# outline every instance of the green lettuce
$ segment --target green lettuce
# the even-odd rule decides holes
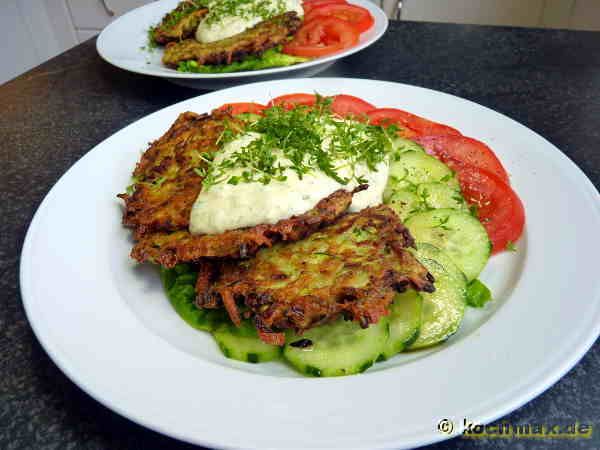
[[[171,269],[160,268],[160,277],[167,296],[172,306],[180,317],[191,326],[197,329],[207,331],[211,331],[221,324],[229,322],[227,315],[223,309],[201,309],[196,306],[195,301],[196,297],[195,286],[197,274],[190,265],[184,264],[180,264]]]
[[[259,56],[250,56],[241,61],[237,61],[227,65],[200,65],[194,60],[180,62],[177,70],[181,72],[200,73],[229,73],[241,71],[247,71],[265,69],[275,67],[289,66],[310,60],[307,58],[295,56],[282,53],[280,47],[276,47],[268,50]]]
[[[483,307],[486,303],[492,299],[491,291],[479,280],[475,279],[468,284],[467,289],[467,305],[474,307]]]

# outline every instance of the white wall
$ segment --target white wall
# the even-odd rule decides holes
[[[403,0],[399,18],[403,20],[430,21],[478,24],[501,25],[532,27],[562,28],[600,31],[600,0]],[[399,3],[395,0],[380,0],[385,4],[390,5]]]
[[[0,0],[0,38],[3,42],[0,46],[0,80],[1,84],[80,43],[94,36],[115,17],[131,9],[153,1],[151,0]]]

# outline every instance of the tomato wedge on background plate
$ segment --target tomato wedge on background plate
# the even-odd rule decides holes
[[[314,8],[326,5],[333,4],[348,4],[346,0],[305,0],[302,4],[305,14],[309,13]]]
[[[509,184],[509,180],[507,172],[499,160],[490,147],[479,141],[465,136],[451,135],[428,135],[416,137],[416,142],[423,146],[428,153],[434,155],[443,162],[450,158],[467,163],[475,167],[489,171],[496,175],[504,182]]]
[[[316,94],[298,93],[293,94],[288,94],[276,97],[269,101],[268,107],[280,106],[288,110],[292,109],[298,105],[313,106],[316,102]]]
[[[283,46],[283,53],[299,56],[308,57],[318,57],[327,55],[353,46],[357,44],[359,40],[359,33],[346,21],[333,17],[317,18],[314,21],[305,23],[298,31],[293,40]]]
[[[525,222],[525,216],[523,204],[518,196],[509,185],[504,182],[496,175],[483,169],[479,169],[466,163],[448,159],[447,163],[452,169],[456,170],[463,194],[468,203],[477,207],[479,219],[485,228],[492,243],[492,253],[497,253],[503,251],[512,243],[516,242],[522,234]]]
[[[376,109],[368,113],[370,119],[370,123],[377,125],[395,124],[409,128],[420,135],[445,135],[449,134],[458,135],[462,135],[459,131],[449,126],[431,121],[403,110],[392,108]]]
[[[312,7],[305,15],[304,21],[308,23],[321,17],[334,17],[345,21],[349,23],[360,33],[368,30],[373,25],[374,21],[373,17],[367,9],[355,5],[335,3],[331,3]]]
[[[236,115],[245,113],[258,114],[262,114],[262,111],[268,107],[261,104],[250,102],[242,102],[238,103],[227,103],[216,109],[220,111],[230,110],[230,115]]]
[[[358,116],[365,115],[372,110],[376,108],[373,105],[355,96],[340,94],[333,97],[333,101],[331,107],[332,112],[342,117],[349,116]]]

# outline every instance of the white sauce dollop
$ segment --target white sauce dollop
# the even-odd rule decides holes
[[[258,182],[244,182],[234,185],[223,182],[213,185],[207,190],[202,190],[192,208],[190,219],[190,233],[195,234],[215,234],[234,229],[262,224],[272,224],[295,215],[301,214],[311,209],[321,200],[339,189],[351,190],[359,184],[355,181],[342,185],[321,171],[316,170],[305,175],[300,179],[295,171],[289,169],[285,171],[287,181],[272,181],[265,185]],[[371,206],[381,204],[384,190],[388,179],[389,166],[386,162],[378,164],[376,172],[371,171],[364,165],[355,165],[355,175],[365,177],[370,187],[366,190],[355,194],[349,210],[355,212]],[[248,133],[225,145],[215,158],[215,163],[218,163],[259,137],[258,133]],[[350,168],[338,170],[338,174],[345,178],[350,178]],[[243,169],[235,169],[230,172],[230,176],[239,175]],[[282,163],[288,162],[281,156]]]
[[[240,4],[240,9],[237,14],[224,15],[215,20],[211,19],[210,4],[209,7],[209,13],[199,25],[196,32],[196,40],[202,43],[209,43],[228,38],[246,30],[265,20],[265,17],[253,12],[257,4],[264,5],[272,13],[270,17],[281,14],[285,12],[295,11],[301,18],[304,14],[302,4],[300,0],[270,0],[268,3],[264,0],[256,0]]]

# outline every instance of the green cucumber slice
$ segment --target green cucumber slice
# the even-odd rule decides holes
[[[394,191],[386,202],[396,213],[403,222],[412,214],[421,210],[421,201],[417,194],[401,188],[400,190]]]
[[[356,322],[340,319],[330,324],[320,326],[307,331],[300,337],[289,338],[283,353],[284,357],[298,370],[304,374],[311,376],[324,377],[349,375],[363,372],[371,366],[382,352],[386,344],[389,333],[388,319],[384,317],[376,323],[363,330]],[[313,344],[303,348],[292,345],[301,339],[308,339]]]
[[[196,297],[195,286],[197,275],[190,264],[180,264],[171,269],[160,268],[160,278],[170,303],[178,315],[188,324],[194,328],[205,331],[211,331],[222,323],[228,322],[229,318],[223,309],[201,309],[196,306],[195,301]]]
[[[431,182],[418,185],[415,193],[424,204],[424,210],[435,209],[454,209],[467,211],[468,207],[459,189],[457,189],[444,183],[436,182]]]
[[[417,339],[421,325],[422,305],[423,300],[419,293],[413,290],[409,290],[396,296],[393,302],[390,306],[389,323],[389,336],[385,347],[380,356],[380,360],[388,359],[403,350]]]
[[[231,323],[226,323],[222,324],[213,331],[213,336],[225,356],[229,358],[245,362],[256,363],[270,361],[279,358],[282,351],[282,347],[268,344],[259,339],[255,326],[250,321],[246,320],[238,327]]]
[[[407,227],[417,242],[427,242],[445,251],[463,272],[469,281],[475,279],[484,267],[490,255],[492,246],[486,231],[482,224],[468,212],[449,209],[438,209],[412,215],[406,222]]]
[[[411,191],[415,191],[417,185],[432,182],[441,182],[459,190],[459,184],[453,171],[444,164],[435,158],[425,153],[421,153],[412,149],[394,157],[391,162],[388,182],[384,194],[384,200],[388,199],[394,191],[401,189],[406,189]]]
[[[430,346],[445,340],[457,331],[463,318],[466,302],[466,281],[461,272],[442,251],[434,247],[418,244],[417,250],[413,252],[417,258],[428,270],[434,276],[436,291],[432,293],[421,292],[423,300],[422,320],[418,338],[407,348],[411,350]],[[445,265],[440,262],[444,261]]]
[[[400,154],[404,153],[408,151],[414,151],[418,153],[426,153],[422,146],[413,141],[401,137],[397,137],[392,140],[392,149],[395,154]]]

